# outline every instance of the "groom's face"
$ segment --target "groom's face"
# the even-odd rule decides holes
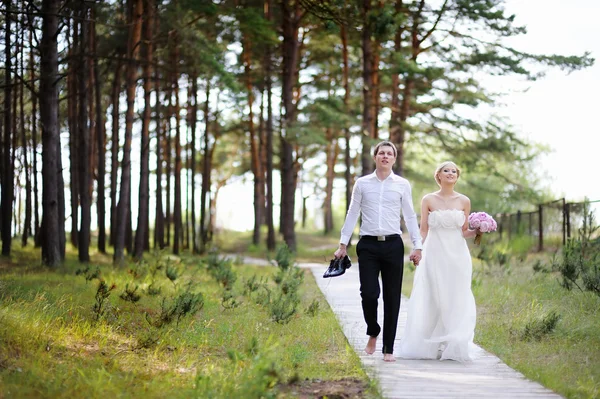
[[[379,147],[375,157],[376,168],[380,170],[390,170],[394,165],[396,160],[396,156],[394,150],[391,146],[383,145]]]

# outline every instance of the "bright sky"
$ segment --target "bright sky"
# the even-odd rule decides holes
[[[505,100],[507,105],[494,111],[507,117],[522,137],[547,145],[553,149],[552,153],[540,159],[540,174],[545,177],[557,198],[564,196],[570,201],[578,201],[587,196],[591,200],[600,200],[600,184],[593,179],[592,170],[598,170],[598,146],[592,143],[600,133],[598,118],[600,111],[600,27],[596,20],[600,13],[600,0],[506,0],[507,12],[516,14],[515,24],[527,26],[528,34],[512,39],[509,44],[522,51],[543,54],[581,55],[588,50],[597,61],[593,67],[568,74],[558,69],[551,69],[545,77],[535,82],[526,82],[508,78],[497,79],[503,84],[499,89],[511,93]],[[243,184],[237,183],[223,188],[219,198],[218,219],[225,227],[240,230],[253,229],[252,183]],[[278,191],[280,182],[278,178],[273,180]],[[302,203],[297,199],[298,212]],[[279,201],[277,192],[274,200]]]
[[[551,188],[560,198],[563,194],[569,202],[579,200],[587,196],[591,200],[600,200],[600,184],[593,177],[592,171],[598,169],[598,146],[595,142],[600,132],[598,121],[600,84],[600,26],[597,21],[600,11],[600,0],[508,0],[506,9],[516,15],[515,23],[527,26],[528,34],[511,40],[512,45],[525,51],[547,54],[581,55],[588,50],[596,61],[593,67],[567,74],[557,69],[551,71],[541,80],[525,84],[516,84],[514,89],[529,88],[525,93],[513,93],[507,100],[507,108],[502,111],[507,116],[522,135],[535,141],[549,145],[555,151],[541,159],[541,169],[552,183]],[[508,81],[506,88],[512,89]]]

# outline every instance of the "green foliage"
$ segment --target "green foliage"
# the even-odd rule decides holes
[[[314,317],[319,313],[320,309],[320,303],[318,300],[314,299],[305,310],[305,314],[310,315],[308,316]]]
[[[272,320],[276,322],[281,324],[285,324],[289,323],[292,318],[297,312],[297,308],[299,304],[299,299],[296,295],[292,295],[286,294],[281,291],[276,294],[276,295],[270,303],[268,309]]]
[[[233,309],[238,307],[241,303],[237,300],[237,295],[232,289],[228,288],[223,290],[223,294],[221,304],[222,305],[224,309]]]
[[[232,260],[229,258],[220,256],[217,250],[212,249],[205,260],[209,273],[225,288],[231,288],[237,279],[237,276],[232,266]]]
[[[297,292],[303,281],[304,275],[303,271],[297,267],[293,267],[288,269],[280,269],[274,278],[275,282],[279,285],[282,292],[286,295],[295,295]]]
[[[100,270],[98,266],[93,270],[91,270],[90,266],[86,264],[85,268],[77,269],[75,274],[78,275],[83,275],[85,278],[86,282],[90,281],[94,279],[99,279],[100,281]]]
[[[554,311],[552,311],[540,317],[537,317],[528,321],[524,328],[520,334],[520,338],[525,341],[530,340],[535,340],[539,341],[544,337],[554,331],[561,317],[559,314]]]
[[[275,261],[278,267],[282,270],[286,270],[293,266],[294,262],[294,254],[284,242],[278,246],[275,256]]]
[[[596,238],[596,234],[599,228],[595,223],[595,215],[589,208],[589,202],[584,203],[583,221],[583,225],[579,232],[579,237],[568,239],[559,256],[555,256],[552,261],[553,269],[559,272],[561,276],[560,284],[565,289],[570,290],[576,287],[581,291],[586,290],[591,291],[600,297],[600,241]]]
[[[127,283],[125,289],[120,295],[119,297],[124,300],[130,302],[134,303],[138,302],[141,298],[141,295],[137,293],[138,287],[138,285],[134,285],[133,288],[130,288],[129,283]]]
[[[114,283],[108,286],[104,280],[100,280],[98,286],[95,296],[95,302],[93,308],[94,319],[97,321],[104,316],[108,306],[108,302],[107,301],[110,296],[112,292],[116,287]]]
[[[147,313],[146,318],[149,324],[155,327],[160,328],[175,321],[178,326],[180,319],[188,315],[193,316],[203,308],[204,304],[204,296],[200,293],[192,293],[187,291],[180,294],[172,300],[165,298],[162,299],[161,306],[160,315],[153,320]]]
[[[69,261],[58,271],[35,266],[40,263],[27,256],[25,262],[0,263],[0,391],[10,396],[38,397],[40,392],[49,397],[92,397],[109,396],[141,397],[208,398],[267,397],[271,394],[292,397],[292,392],[312,393],[311,380],[329,381],[347,379],[364,389],[368,388],[368,378],[361,368],[359,359],[353,351],[346,350],[347,342],[331,310],[326,307],[313,317],[303,313],[291,318],[287,324],[274,323],[267,308],[235,295],[254,274],[256,283],[268,285],[275,295],[280,291],[273,279],[279,269],[246,264],[235,271],[241,276],[230,291],[239,305],[224,311],[222,301],[226,290],[208,273],[197,267],[198,257],[182,254],[177,285],[167,283],[164,265],[156,272],[154,284],[162,283],[162,297],[143,295],[134,307],[122,302],[116,305],[112,294],[103,303],[104,315],[94,322],[90,316],[96,285],[91,289],[81,276],[75,276],[77,254],[68,253]],[[109,257],[94,253],[105,280],[133,290],[131,268],[112,268]],[[308,279],[299,292],[299,308],[303,309],[315,299],[323,301],[322,295],[312,279]],[[198,286],[202,286],[203,308],[193,317],[192,301],[181,298],[177,307],[178,287],[192,287],[187,295],[193,295]],[[148,256],[148,275],[136,277],[137,294],[152,281],[152,271],[160,259]],[[176,327],[177,314],[186,314]],[[33,250],[18,247],[16,254]],[[318,389],[325,395],[329,395],[318,382]],[[297,385],[289,386],[293,380],[302,381]],[[251,296],[265,290],[258,287]],[[228,358],[223,348],[231,351]],[[175,306],[182,310],[174,313]]]
[[[168,279],[175,285],[176,284],[176,280],[178,279],[180,275],[180,271],[175,265],[170,262],[167,262],[165,270],[165,274]]]

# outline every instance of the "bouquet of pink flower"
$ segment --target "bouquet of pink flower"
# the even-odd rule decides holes
[[[471,227],[478,230],[474,242],[476,245],[480,245],[482,235],[481,233],[491,232],[497,230],[497,224],[493,217],[488,214],[484,212],[474,212],[469,215],[468,220]]]

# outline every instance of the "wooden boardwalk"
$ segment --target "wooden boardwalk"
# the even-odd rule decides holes
[[[300,264],[299,266],[311,269],[319,286],[337,317],[348,340],[358,354],[370,377],[379,383],[384,398],[549,398],[560,398],[562,397],[537,383],[526,379],[523,375],[504,364],[495,356],[478,347],[473,362],[465,364],[452,361],[426,360],[407,360],[399,359],[394,363],[383,362],[381,351],[381,340],[378,340],[377,351],[372,355],[366,355],[363,350],[367,341],[366,330],[360,301],[358,275],[358,265],[353,265],[344,276],[327,279],[321,278],[325,268],[325,264]],[[404,330],[408,299],[403,297],[395,348],[398,348],[398,341]],[[380,302],[380,320],[383,307]]]

